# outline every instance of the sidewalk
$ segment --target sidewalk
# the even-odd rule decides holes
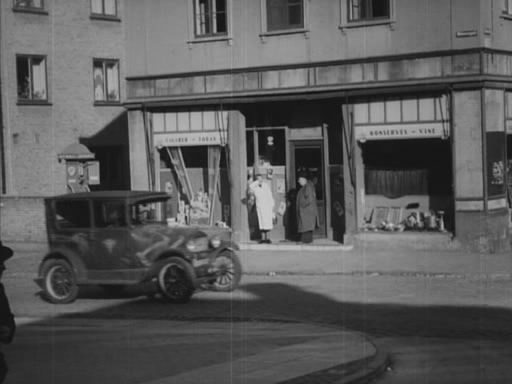
[[[481,254],[468,252],[461,250],[438,250],[432,251],[397,248],[361,247],[319,251],[313,247],[302,246],[301,251],[293,250],[259,249],[243,250],[239,252],[245,273],[332,274],[394,274],[447,275],[477,278],[512,278],[512,253]]]
[[[512,279],[512,252],[494,253],[482,253],[468,252],[457,248],[449,250],[434,250],[414,249],[410,247],[390,246],[386,245],[380,246],[374,244],[366,246],[328,245],[295,245],[285,246],[277,245],[253,244],[249,246],[242,244],[241,249],[238,253],[241,260],[244,273],[255,274],[372,274],[445,275],[460,277],[494,279]],[[42,257],[47,250],[47,243],[5,242],[7,246],[11,247],[15,253],[29,255],[37,253],[38,257]]]

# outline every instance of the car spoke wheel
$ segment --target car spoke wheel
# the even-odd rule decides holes
[[[53,303],[60,304],[73,302],[76,298],[78,293],[78,288],[74,271],[69,263],[63,260],[49,260],[44,265],[42,270],[44,295],[45,299]]]
[[[194,291],[194,273],[190,264],[184,260],[178,257],[172,257],[165,260],[158,274],[158,282],[159,288],[165,298],[170,301],[176,303],[185,303],[189,301]]]
[[[212,288],[217,291],[221,291],[230,292],[237,288],[241,279],[242,271],[240,260],[234,252],[227,250],[225,250],[218,255],[215,261],[215,266],[218,270],[216,280],[212,283]]]

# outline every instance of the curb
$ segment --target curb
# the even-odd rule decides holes
[[[377,352],[371,356],[315,372],[302,376],[284,381],[279,382],[276,384],[309,384],[313,383],[318,384],[362,384],[369,383],[384,373],[390,365],[390,359],[388,350],[384,345],[369,340],[375,347]]]
[[[327,252],[338,251],[350,251],[354,249],[354,245],[345,245],[341,244],[337,245],[315,245],[293,244],[262,244],[240,243],[239,246],[242,251],[281,251],[285,252],[290,251],[323,251]]]

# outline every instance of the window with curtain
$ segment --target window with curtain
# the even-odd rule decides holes
[[[348,0],[349,11],[349,21],[369,21],[377,19],[388,19],[391,17],[390,0]]]
[[[220,35],[227,35],[227,0],[194,0],[195,28],[195,35],[198,37],[204,37]]]
[[[304,0],[266,0],[267,26],[267,32],[291,29],[300,29],[305,27],[304,19]]]
[[[93,62],[93,75],[94,97],[95,102],[120,102],[119,81],[119,60],[103,59],[95,59]]]
[[[18,100],[37,101],[42,101],[47,100],[46,66],[46,58],[43,56],[30,56],[18,55],[16,58],[17,82],[17,86]]]
[[[91,0],[91,12],[93,15],[108,16],[117,16],[117,7],[116,0]]]
[[[382,195],[391,198],[396,198],[407,195],[426,195],[429,193],[428,182],[428,170],[422,169],[367,169],[365,171],[365,183],[366,193],[370,195]]]

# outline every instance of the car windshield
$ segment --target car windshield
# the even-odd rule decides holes
[[[167,200],[150,200],[148,201],[141,201],[130,205],[130,221],[132,225],[138,225],[152,223],[162,223],[166,221],[166,216]]]

